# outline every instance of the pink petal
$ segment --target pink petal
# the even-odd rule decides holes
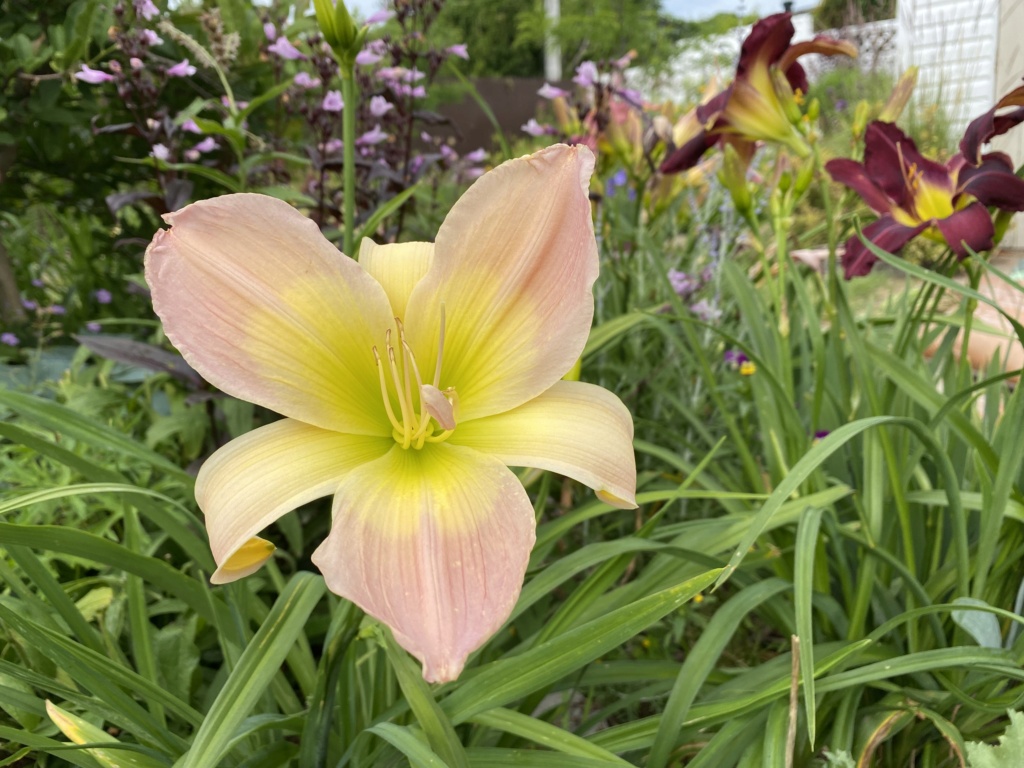
[[[356,434],[390,435],[392,429],[384,411],[372,348],[383,344],[385,330],[394,323],[383,288],[353,261],[344,256],[321,235],[316,225],[280,200],[256,194],[236,194],[196,203],[164,217],[174,228],[158,232],[146,253],[146,278],[152,290],[154,308],[163,321],[166,334],[192,366],[209,381],[226,392],[313,425]]]
[[[431,267],[409,298],[406,327],[427,382],[432,379],[443,306],[445,314],[445,336],[440,388],[454,387],[460,399],[460,421],[507,411],[546,391],[572,367],[582,352],[593,317],[592,287],[599,268],[588,191],[595,158],[586,147],[557,145],[506,163],[480,177],[454,206],[438,232]]]
[[[532,467],[549,470],[572,478],[594,489],[602,499],[616,507],[635,508],[636,469],[632,442],[633,424],[630,413],[615,394],[595,385],[572,381],[559,381],[546,392],[514,409],[498,415],[460,423],[449,440],[493,456],[506,465]]]
[[[349,472],[336,492],[332,532],[312,556],[332,591],[350,600],[391,628],[397,641],[423,663],[424,678],[431,682],[447,682],[459,676],[469,654],[481,646],[507,619],[519,595],[529,555],[535,539],[533,510],[528,497],[515,476],[495,459],[465,448],[444,443],[408,451],[396,446],[382,458]]]
[[[354,436],[321,429],[290,419],[285,419],[244,434],[218,450],[203,464],[196,482],[196,499],[205,515],[212,551],[219,567],[212,578],[213,583],[224,583],[249,574],[230,567],[230,559],[258,533],[286,513],[317,498],[330,495],[350,470],[384,455],[395,444],[391,438]]]

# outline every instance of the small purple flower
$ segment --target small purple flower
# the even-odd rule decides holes
[[[265,36],[268,41],[273,42],[277,37],[277,30],[274,24],[268,21],[263,24],[263,29]]]
[[[366,132],[356,139],[356,144],[363,146],[373,146],[389,139],[389,134],[381,130],[379,123],[371,130]]]
[[[203,134],[204,132],[191,117],[185,121],[180,126],[182,131],[197,134]]]
[[[85,329],[91,333],[97,333],[101,332],[102,328],[101,323],[94,321],[86,322]]]
[[[628,103],[638,108],[642,108],[644,103],[643,95],[637,90],[628,88],[617,90],[619,97]]]
[[[669,269],[668,278],[674,292],[681,298],[687,298],[698,290],[702,286],[696,278],[685,272],[673,269]]]
[[[137,57],[132,57],[129,59],[129,63],[133,71],[141,70],[144,66],[143,61]]]
[[[690,306],[690,311],[694,313],[701,320],[706,323],[710,323],[718,320],[722,316],[722,311],[706,300],[703,299]]]
[[[322,102],[321,108],[327,112],[341,112],[344,107],[344,103],[340,91],[336,90],[329,90],[325,96]]]
[[[306,89],[317,87],[321,84],[320,78],[312,78],[309,73],[303,71],[296,74],[293,80],[296,86]]]
[[[369,104],[369,110],[372,116],[377,117],[382,117],[395,107],[384,97],[379,95],[371,97]]]
[[[21,303],[24,309],[30,311],[34,311],[39,308],[37,302],[26,299],[22,299]]]
[[[141,32],[141,39],[143,43],[150,46],[162,45],[163,41],[153,30],[147,29],[143,29]]]
[[[281,36],[267,48],[268,51],[286,60],[305,60],[307,57],[303,54],[285,37]]]
[[[545,82],[545,84],[536,93],[544,99],[566,98],[570,95],[568,91]]]
[[[204,139],[192,148],[199,153],[205,153],[213,151],[218,148],[218,143],[214,137],[211,136]]]
[[[189,60],[187,58],[169,68],[166,72],[167,76],[172,77],[188,77],[195,74],[197,70],[195,66],[189,64]]]
[[[99,304],[106,305],[112,303],[112,295],[109,290],[100,288],[94,292],[94,297]]]
[[[395,16],[394,11],[385,10],[381,10],[371,14],[367,19],[365,23],[369,25],[387,22]]]
[[[479,148],[466,154],[464,158],[468,163],[475,164],[484,162],[487,158],[488,154],[483,148]]]
[[[816,430],[814,433],[814,439],[817,440],[823,439],[830,434],[830,430]]]
[[[470,167],[465,169],[461,173],[462,177],[467,180],[473,180],[483,175],[485,171],[485,169],[481,167]]]
[[[469,60],[469,56],[466,44],[458,44],[447,47],[446,52],[449,54],[460,58],[464,60]]]
[[[76,72],[73,77],[77,80],[90,84],[99,84],[115,80],[114,76],[103,71],[90,68],[88,65],[82,64],[80,71]]]
[[[0,343],[13,347],[19,346],[20,342],[19,338],[15,334],[8,332],[4,332],[6,333],[0,334]]]
[[[44,281],[38,278],[34,278],[30,281],[32,286],[39,288],[45,287]]]
[[[539,137],[553,132],[553,130],[550,126],[539,124],[535,118],[530,118],[530,120],[525,124],[521,126],[521,130],[534,137]]]
[[[161,13],[152,0],[133,0],[133,4],[136,14],[146,20],[150,20]]]
[[[737,367],[748,361],[749,359],[747,355],[741,351],[736,349],[727,349],[723,355],[723,360],[726,364]]]
[[[150,152],[150,156],[162,161],[168,161],[170,154],[169,150],[164,144],[157,144],[152,147],[152,151]]]
[[[186,149],[183,154],[186,161],[194,163],[200,159],[201,155],[196,149],[192,148],[193,149]]]
[[[362,66],[368,66],[381,62],[382,56],[368,49],[364,48],[355,56],[355,64]]]
[[[239,100],[235,102],[236,109],[242,110],[246,108],[250,103],[246,101]],[[231,109],[231,104],[227,96],[221,96],[221,102],[223,106],[227,109]]]
[[[606,184],[606,194],[609,196],[613,195],[617,189],[626,186],[628,182],[628,175],[624,169],[619,169],[613,176],[609,178]]]
[[[344,145],[343,144],[342,140],[335,138],[331,138],[323,147],[324,154],[333,154],[342,151]]]
[[[715,275],[715,271],[713,266],[707,266],[702,270],[701,275],[701,279],[704,283],[708,283],[713,281]]]
[[[52,314],[61,316],[66,314],[66,308],[60,304],[56,304],[51,306],[45,310]]]
[[[584,61],[577,67],[575,76],[573,82],[582,87],[591,87],[599,80],[599,74],[596,65],[593,61]]]
[[[636,55],[636,52],[631,50],[620,58],[612,62],[614,67],[619,70],[624,70],[629,67]]]
[[[836,111],[842,112],[845,111],[848,105],[847,100],[841,98],[836,100],[835,107]]]
[[[458,153],[447,144],[442,144],[439,149],[441,155],[444,160],[449,163],[454,163],[458,158]]]

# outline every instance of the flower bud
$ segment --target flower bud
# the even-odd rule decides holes
[[[919,67],[911,66],[902,75],[893,90],[877,119],[886,122],[895,122],[899,117],[909,101],[917,81]]]
[[[814,177],[815,164],[811,161],[804,161],[797,173],[794,186],[794,191],[797,196],[802,195],[809,187]]]
[[[742,214],[750,210],[752,204],[750,192],[746,178],[746,164],[731,143],[725,142],[723,146],[723,161],[718,176],[723,186],[729,191],[737,211]]]
[[[797,97],[784,74],[775,67],[770,70],[774,89],[777,95],[779,101],[789,122],[795,125],[799,123],[803,117]]]
[[[854,120],[851,130],[854,138],[859,139],[864,133],[868,121],[869,113],[869,103],[865,100],[861,100],[857,105],[854,116]]]

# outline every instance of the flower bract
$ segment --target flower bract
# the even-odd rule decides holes
[[[215,584],[255,572],[271,555],[274,546],[255,535],[288,511],[316,498],[334,495],[332,531],[312,555],[329,587],[390,627],[399,643],[422,661],[425,679],[440,682],[457,678],[469,655],[502,626],[518,597],[535,534],[534,506],[508,465],[552,470],[589,485],[612,506],[633,507],[636,481],[630,414],[617,397],[598,386],[560,379],[580,357],[591,325],[598,259],[587,189],[595,160],[587,148],[558,145],[503,164],[480,178],[452,208],[433,243],[362,244],[358,263],[339,253],[306,218],[278,199],[249,194],[229,195],[189,206],[166,217],[172,229],[159,231],[146,253],[146,276],[168,337],[195,368],[223,391],[279,412],[286,417],[229,442],[202,465],[195,494],[205,516],[216,563]]]

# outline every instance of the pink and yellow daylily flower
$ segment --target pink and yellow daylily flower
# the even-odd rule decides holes
[[[810,53],[856,56],[856,47],[850,43],[825,36],[817,36],[811,40],[790,44],[795,32],[790,13],[779,13],[763,18],[756,23],[742,45],[735,78],[727,88],[697,108],[692,119],[675,134],[676,149],[662,162],[662,173],[676,173],[693,167],[709,149],[723,140],[731,142],[741,158],[753,156],[755,142],[763,140],[785,145],[804,158],[811,152],[804,135],[798,127],[801,103],[808,90],[806,73],[797,58]]]
[[[453,207],[432,243],[377,245],[364,239],[357,263],[338,252],[310,221],[280,200],[253,194],[226,195],[165,216],[172,229],[158,232],[146,254],[146,276],[167,335],[190,363],[211,382],[228,393],[279,412],[286,418],[239,437],[216,452],[202,467],[195,487],[218,567],[211,580],[221,584],[251,574],[266,561],[274,547],[255,535],[287,512],[316,498],[334,494],[332,531],[311,556],[330,588],[391,628],[398,642],[421,661],[427,681],[455,680],[470,654],[504,624],[518,596],[535,536],[534,507],[509,465],[556,471],[594,488],[602,500],[622,508],[636,506],[631,415],[616,396],[595,385],[561,379],[581,355],[591,324],[598,257],[587,191],[595,159],[587,148],[559,145],[507,162],[481,177]]]

